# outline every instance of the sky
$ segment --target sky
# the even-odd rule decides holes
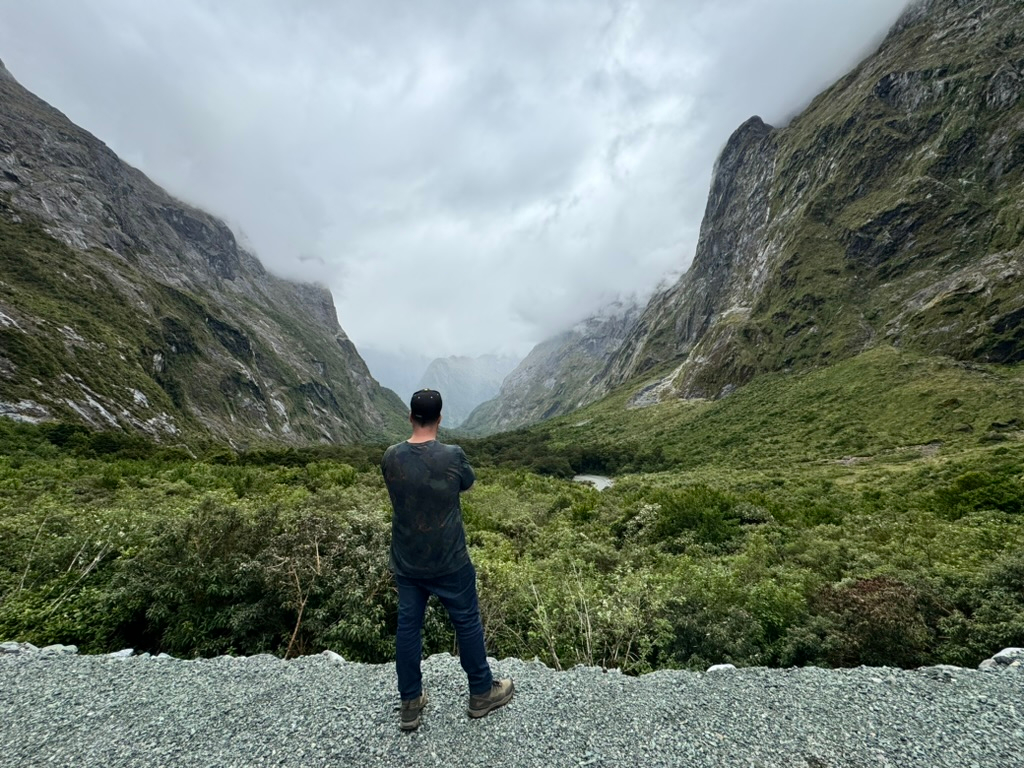
[[[731,132],[753,114],[780,126],[873,50],[908,2],[900,0],[361,0],[0,0],[0,58],[17,79],[174,194],[225,219],[270,270],[285,277],[323,282],[332,290],[342,326],[360,349],[428,357],[498,353],[519,354],[621,296],[644,298],[662,282],[676,279],[693,257],[714,161]]]

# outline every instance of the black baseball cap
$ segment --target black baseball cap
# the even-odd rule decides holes
[[[411,414],[419,421],[428,424],[436,421],[441,414],[442,404],[441,394],[437,390],[427,389],[421,389],[413,394],[410,403]]]

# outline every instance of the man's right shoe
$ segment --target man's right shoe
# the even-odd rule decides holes
[[[469,699],[468,713],[471,718],[479,718],[506,704],[513,698],[514,686],[512,679],[507,679],[494,680],[490,692],[478,695],[471,695]]]

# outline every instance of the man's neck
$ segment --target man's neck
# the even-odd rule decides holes
[[[406,441],[410,443],[423,443],[432,441],[437,439],[437,429],[418,429],[414,427],[412,436]]]

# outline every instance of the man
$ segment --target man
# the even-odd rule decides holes
[[[398,587],[399,603],[396,642],[396,667],[401,701],[401,730],[411,731],[418,728],[427,698],[421,682],[422,628],[428,596],[435,594],[447,611],[455,628],[461,664],[469,679],[469,717],[482,717],[511,700],[514,690],[512,679],[494,680],[487,660],[476,589],[476,575],[467,550],[459,494],[470,489],[476,478],[462,448],[437,441],[442,405],[441,393],[426,388],[413,394],[410,404],[411,438],[387,448],[380,465],[393,507],[390,565]]]

